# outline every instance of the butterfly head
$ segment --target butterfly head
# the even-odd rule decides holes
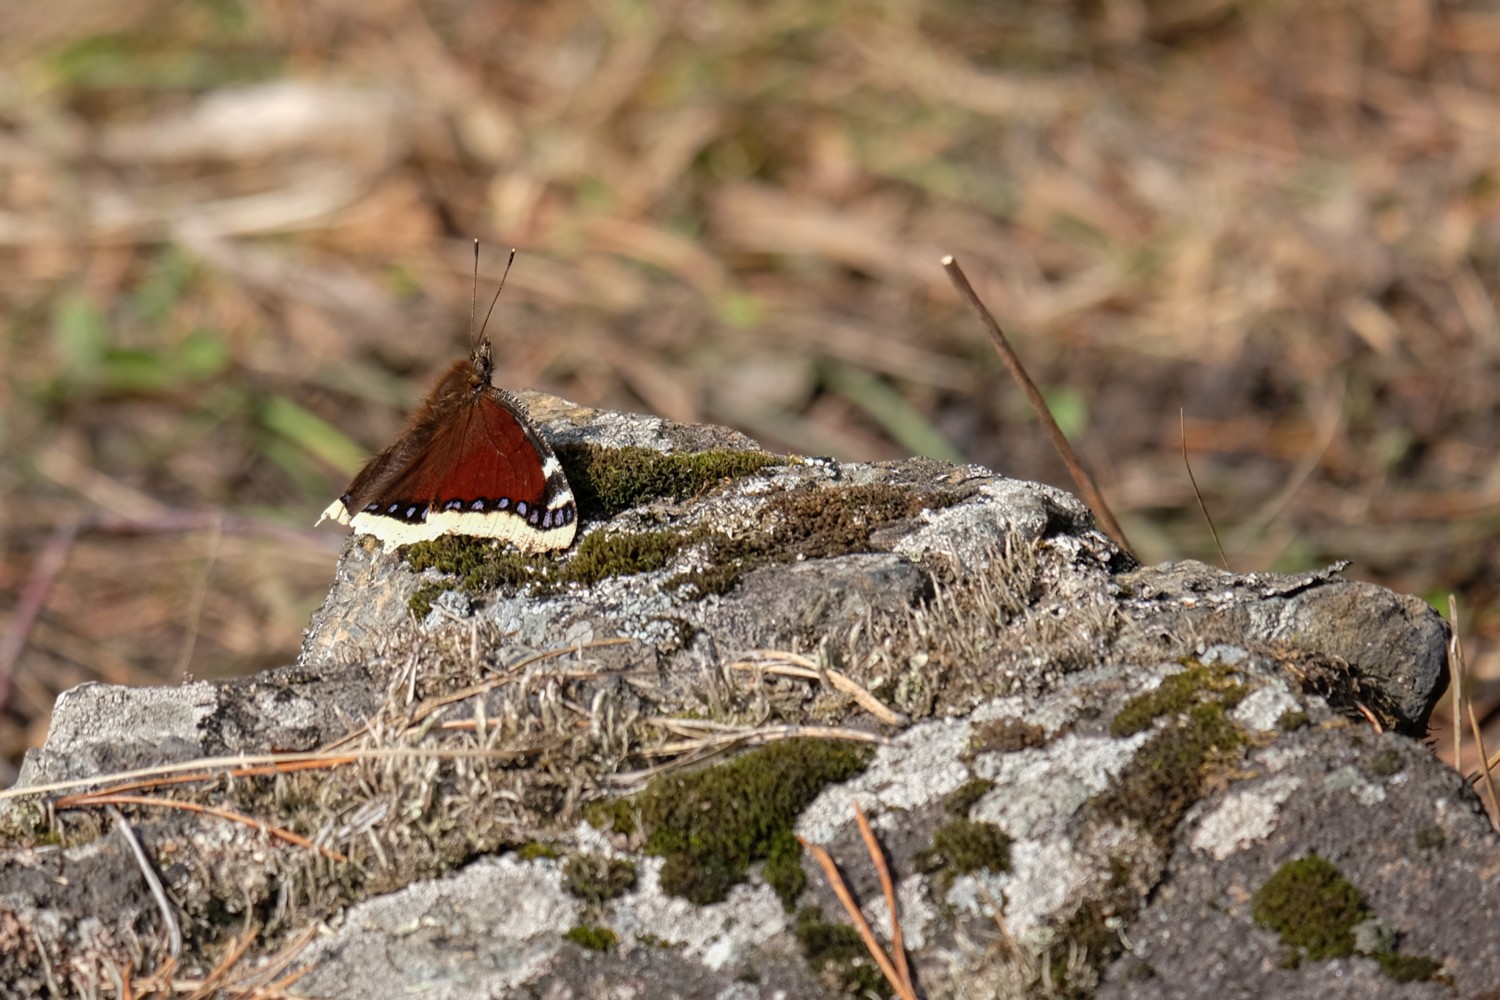
[[[479,341],[472,350],[469,359],[472,372],[470,376],[471,390],[477,391],[490,385],[494,367],[491,343],[487,337]]]

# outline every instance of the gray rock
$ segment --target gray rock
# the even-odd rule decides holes
[[[26,783],[75,780],[147,764],[345,744],[384,755],[327,771],[220,779],[191,794],[305,835],[347,863],[199,813],[133,811],[131,820],[166,882],[189,937],[185,968],[213,966],[216,944],[257,913],[267,949],[319,924],[298,989],[317,996],[533,996],[828,997],[867,987],[873,964],[834,927],[846,919],[820,868],[803,852],[804,887],[764,858],[711,857],[720,882],[690,882],[696,862],[646,837],[661,815],[714,817],[701,838],[773,815],[836,858],[877,934],[888,936],[892,918],[853,818],[856,803],[867,813],[895,876],[898,913],[917,981],[929,998],[1043,995],[1045,982],[1097,997],[1320,996],[1422,997],[1472,994],[1499,982],[1497,844],[1472,791],[1416,741],[1443,686],[1447,625],[1420,601],[1323,571],[1293,576],[1224,573],[1194,562],[1140,569],[1095,529],[1086,509],[1064,491],[925,460],[867,465],[768,457],[735,432],[586,409],[532,395],[532,414],[568,464],[629,454],[642,483],[677,483],[588,518],[569,552],[518,563],[476,547],[444,552],[492,583],[478,586],[352,538],[297,665],[250,678],[149,692],[87,686],[60,698],[46,746],[26,761]],[[59,992],[99,992],[111,965],[159,966],[165,938],[134,862],[96,809],[53,809],[36,797],[6,800],[0,861],[0,983],[0,996],[36,995],[52,974]],[[1359,892],[1369,919],[1349,929],[1349,955],[1302,960],[1256,910],[1258,894],[1285,865],[1316,853]],[[852,778],[806,784],[797,746],[871,748]],[[1372,957],[1392,948],[1402,960],[1432,959],[1422,981],[1398,982]],[[660,815],[649,805],[719,781],[724,788]],[[730,464],[692,466],[684,457],[724,452]],[[417,622],[408,603],[421,590],[432,610]],[[616,812],[608,804],[646,787],[649,795]],[[821,742],[776,743],[800,732]]]

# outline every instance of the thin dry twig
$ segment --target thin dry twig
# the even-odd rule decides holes
[[[290,941],[264,966],[251,970],[243,976],[231,982],[229,988],[239,991],[236,996],[245,998],[271,996],[284,992],[286,988],[312,970],[313,965],[278,979],[276,978],[295,961],[316,935],[318,926],[310,925],[301,931]]]
[[[1451,592],[1448,596],[1449,617],[1451,632],[1448,647],[1448,662],[1450,673],[1450,685],[1453,696],[1452,721],[1454,740],[1453,766],[1460,774],[1464,773],[1461,765],[1462,719],[1462,677],[1459,665],[1461,651],[1458,647],[1458,639],[1456,597]],[[1486,760],[1486,766],[1492,766]]]
[[[442,706],[465,700],[476,695],[486,693],[516,679],[516,672],[535,663],[588,649],[613,646],[639,641],[629,637],[616,637],[584,643],[574,644],[530,656],[506,668],[506,674],[441,696],[423,700],[413,712],[411,724],[421,721],[434,710]]]
[[[1029,953],[1023,949],[1005,924],[1002,905],[983,881],[977,881],[976,886],[979,892],[990,905],[994,914],[994,920],[1014,959],[1021,966],[1028,976],[1034,975],[1036,963]]]
[[[1355,706],[1366,718],[1370,723],[1377,734],[1383,733],[1383,728],[1376,715],[1370,709],[1360,702],[1354,701]]]
[[[1489,793],[1492,812],[1495,822],[1500,822],[1500,799],[1497,795],[1489,759],[1485,749],[1482,734],[1473,705],[1472,699],[1464,699],[1485,783]],[[1466,671],[1457,615],[1456,598],[1449,594],[1450,623],[1452,630],[1449,649],[1451,668],[1456,672],[1460,685],[1465,677]],[[1455,727],[1461,726],[1461,722],[1456,716],[1454,722]]]
[[[992,315],[972,287],[955,258],[949,254],[941,262],[953,285],[985,328],[1012,377],[1025,393],[1037,417],[1082,494],[1085,501],[1094,511],[1108,534],[1127,552],[1132,551],[1125,534],[1053,417],[1045,401]]]
[[[27,642],[31,629],[56,577],[63,567],[82,524],[81,519],[75,517],[61,522],[56,526],[40,554],[23,590],[0,649],[0,710],[8,703],[13,669]]]
[[[137,995],[160,990],[190,994],[184,1000],[203,1000],[217,993],[225,994],[230,1000],[296,1000],[286,989],[313,970],[312,964],[276,979],[309,944],[317,932],[317,924],[306,927],[263,964],[230,976],[231,971],[241,960],[258,933],[257,929],[248,929],[242,939],[231,939],[224,956],[212,972],[202,979],[170,978],[171,962],[164,976],[160,971],[149,984],[143,984]]]
[[[108,804],[107,809],[131,850],[158,906],[168,933],[169,953],[174,960],[180,957],[183,941],[180,925],[166,895],[164,887],[124,815],[114,804]]]
[[[880,946],[827,850],[820,845],[812,844],[799,836],[798,840],[813,856],[823,870],[835,894],[847,911],[863,941],[885,977],[902,1000],[916,1000],[916,994],[908,978],[900,975],[889,958]],[[894,909],[892,914],[893,926],[896,920]]]
[[[222,520],[215,520],[212,530],[205,563],[192,595],[187,616],[187,629],[173,674],[186,681],[199,634],[202,612],[214,566],[217,560],[223,535]]]
[[[898,911],[894,884],[882,849],[864,813],[859,801],[855,799],[854,804],[857,821],[861,834],[876,868],[890,915],[892,930],[892,954],[897,973],[903,983],[910,989],[911,981]]]
[[[530,748],[511,750],[436,747],[389,747],[384,748],[297,752],[280,754],[251,754],[229,757],[209,758],[75,779],[71,779],[34,786],[14,787],[0,791],[0,800],[78,789],[113,781],[127,781],[215,768],[245,767],[257,764],[290,764],[300,762],[319,762],[332,766],[364,759],[409,758],[509,760],[535,751]],[[103,794],[105,790],[99,789],[93,794]]]
[[[45,944],[34,926],[28,928],[33,938],[35,946],[38,951],[50,995],[56,998],[61,998],[62,994],[57,985],[50,959],[47,953]]]
[[[209,772],[127,782],[75,797],[84,798],[129,792],[140,789],[185,784],[208,780],[215,780],[225,775],[236,778],[263,776],[307,770],[328,768],[356,761],[357,757],[346,755],[325,760],[296,762],[280,765],[272,765],[240,768],[222,772]]]
[[[75,796],[59,801],[55,808],[85,808],[90,806],[128,804],[173,808],[207,814],[240,823],[298,846],[316,849],[331,859],[340,862],[347,861],[346,857],[325,847],[317,845],[295,833],[266,823],[234,811],[195,803],[152,796],[95,794],[87,796]]]
[[[887,744],[889,740],[877,734],[859,730],[835,727],[785,725],[732,729],[716,736],[644,749],[639,752],[646,756],[660,756],[686,753],[718,746],[725,746],[743,742],[763,743],[795,738],[838,739]]]
[[[1193,491],[1215,543],[1226,571],[1232,571],[1217,530],[1212,520],[1190,464],[1186,440],[1185,423],[1185,410],[1180,407],[1179,412],[1181,436],[1182,457]]]
[[[171,982],[171,975],[177,966],[177,959],[169,956],[159,969],[150,976],[140,982],[135,988],[135,996],[144,997],[156,994],[168,989]]]
[[[1489,792],[1493,814],[1497,817],[1496,822],[1500,822],[1500,798],[1497,798],[1496,789],[1491,768],[1488,763],[1481,730],[1477,720],[1472,700],[1466,702],[1469,720],[1481,761],[1483,762],[1483,777]]]

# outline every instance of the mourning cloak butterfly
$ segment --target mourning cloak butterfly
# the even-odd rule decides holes
[[[493,363],[488,339],[477,344],[469,358],[455,363],[440,380],[397,440],[366,465],[341,497],[325,510],[321,519],[331,518],[382,540],[386,550],[450,533],[506,539],[528,554],[570,545],[576,533],[577,507],[555,453],[533,428],[524,404],[512,394],[491,386]]]

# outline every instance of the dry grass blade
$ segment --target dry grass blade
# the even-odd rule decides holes
[[[1448,648],[1448,662],[1450,674],[1450,685],[1453,697],[1452,722],[1454,744],[1453,767],[1459,774],[1463,774],[1461,753],[1462,733],[1462,678],[1459,664],[1461,652],[1458,648],[1458,641],[1456,595],[1449,593],[1448,598],[1449,619],[1451,632]],[[1487,760],[1485,766],[1491,766]]]
[[[75,804],[88,804],[84,800],[109,795],[123,794],[140,789],[184,784],[217,779],[224,775],[235,778],[263,776],[332,767],[353,762],[359,758],[347,755],[318,761],[305,761],[285,764],[238,768],[223,772],[208,772],[132,781],[59,800],[55,807],[68,808]]]
[[[586,643],[574,644],[530,656],[505,669],[508,673],[448,694],[424,700],[412,712],[406,728],[417,725],[438,709],[496,689],[516,679],[515,672],[532,664],[587,649],[613,646],[639,641],[629,637],[616,637]],[[368,724],[321,748],[323,752],[335,750],[367,734],[370,729]],[[415,672],[411,679],[415,683]]]
[[[982,882],[978,882],[977,887],[980,893],[989,904],[994,914],[994,921],[1013,958],[1022,967],[1028,978],[1037,975],[1036,964],[1030,953],[1024,950],[1009,930],[1004,920],[1003,907],[988,887]]]
[[[869,742],[883,745],[889,742],[884,736],[859,730],[834,727],[785,725],[730,729],[716,736],[644,749],[639,752],[646,756],[662,756],[686,753],[745,742],[757,744],[795,738],[836,739]]]
[[[189,995],[185,1000],[205,1000],[218,990],[224,982],[230,971],[238,962],[254,940],[258,932],[254,930],[248,930],[242,936],[230,939],[222,959],[202,982],[200,986]]]
[[[0,649],[0,709],[8,702],[13,668],[25,645],[32,626],[57,575],[61,570],[80,528],[81,520],[74,518],[63,522],[55,527],[40,555],[25,586]]]
[[[1377,734],[1383,733],[1383,728],[1376,715],[1366,706],[1356,701],[1355,706],[1371,724]]]
[[[170,990],[171,974],[176,970],[177,959],[169,957],[156,972],[149,977],[136,984],[134,994],[138,997],[148,997]]]
[[[342,862],[348,860],[344,856],[325,847],[319,846],[291,831],[269,825],[246,815],[229,810],[176,800],[150,796],[101,794],[85,796],[74,796],[59,802],[57,808],[85,808],[89,806],[129,804],[178,809],[206,814],[240,823],[298,846],[317,849],[332,860]]]
[[[845,674],[831,668],[820,668],[816,663],[795,653],[772,650],[755,650],[756,655],[772,662],[744,661],[732,663],[728,668],[743,671],[758,671],[807,679],[827,680],[832,686],[853,698],[855,702],[882,722],[891,726],[905,725],[910,721],[907,716],[888,707],[864,687]]]
[[[302,761],[279,765],[267,765],[232,769],[226,772],[208,771],[200,773],[151,778],[130,781],[61,799],[55,805],[59,808],[69,808],[77,804],[87,804],[86,800],[109,795],[123,794],[140,789],[191,783],[208,780],[216,780],[223,774],[233,777],[253,777],[330,767],[353,762],[359,758],[347,755],[316,761]]]
[[[180,925],[166,895],[164,887],[129,824],[119,809],[111,803],[108,811],[130,847],[162,915],[168,934],[170,956],[175,960],[181,953],[183,940]]]
[[[1472,700],[1468,700],[1467,705],[1467,712],[1482,766],[1484,780],[1489,792],[1492,815],[1496,817],[1495,823],[1500,823],[1500,800],[1497,795],[1491,767],[1489,766],[1481,729],[1476,716]]]
[[[943,258],[942,263],[953,285],[984,327],[1013,378],[1026,395],[1036,415],[1087,503],[1094,511],[1108,533],[1127,553],[1132,551],[1125,534],[1052,415],[1045,400],[1033,382],[993,316],[981,301],[954,257],[950,255]]]
[[[1210,515],[1190,464],[1187,446],[1185,420],[1185,411],[1180,408],[1179,413],[1181,436],[1182,459],[1195,496],[1215,543],[1225,570],[1232,572],[1231,568],[1218,533]]]
[[[314,765],[334,766],[358,760],[421,757],[443,759],[509,760],[535,751],[529,748],[513,750],[498,750],[454,748],[388,747],[384,748],[331,751],[314,751],[279,754],[253,754],[230,757],[210,758],[95,776],[0,790],[0,800],[89,787],[113,781],[129,781],[215,768],[246,767],[256,764],[277,765],[304,762]],[[104,795],[104,790],[97,790],[89,795]]]
[[[861,834],[876,868],[890,915],[892,932],[892,954],[898,976],[908,989],[912,988],[900,921],[894,884],[882,849],[873,832],[857,798],[854,803],[857,821]]]
[[[1465,704],[1481,766],[1484,781],[1489,792],[1492,822],[1500,824],[1500,799],[1497,795],[1490,761],[1485,749],[1482,734],[1471,699],[1466,698],[1462,700]],[[1466,675],[1466,670],[1457,614],[1456,597],[1449,595],[1450,624],[1452,628],[1452,635],[1449,646],[1450,668],[1457,677],[1460,687]],[[1456,713],[1454,721],[1455,729],[1462,724]]]
[[[279,980],[275,978],[291,965],[317,934],[317,925],[310,925],[302,930],[262,967],[257,968],[230,983],[229,988],[238,991],[235,995],[241,997],[254,997],[275,995],[267,991],[282,992],[293,982],[311,971],[312,965]]]
[[[215,521],[202,574],[198,580],[189,603],[187,618],[187,629],[174,671],[175,675],[185,680],[190,676],[189,671],[199,635],[203,609],[215,563],[217,559],[223,536],[223,521]]]
[[[825,848],[798,837],[799,842],[810,852],[823,870],[833,891],[848,913],[863,941],[885,977],[902,1000],[916,1000],[916,994],[910,982],[899,974],[875,938],[871,929],[849,891],[833,860]],[[893,909],[892,918],[894,924],[895,914]]]

